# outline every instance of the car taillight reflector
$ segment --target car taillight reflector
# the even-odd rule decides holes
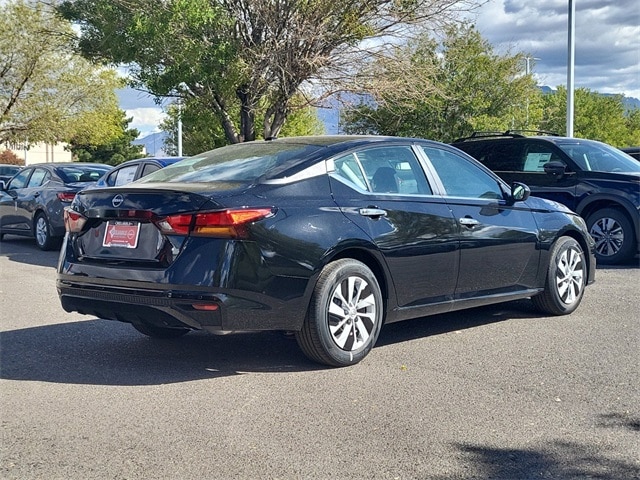
[[[71,209],[70,207],[66,207],[63,214],[64,220],[65,230],[70,233],[76,233],[81,232],[83,228],[87,221],[87,218]]]
[[[58,192],[57,194],[57,198],[61,201],[66,203],[70,203],[74,200],[75,196],[75,192]]]
[[[166,217],[155,223],[163,233],[168,234],[204,236],[234,238],[243,236],[244,231],[244,226],[249,223],[265,218],[273,214],[272,208],[261,208],[259,209],[246,209],[228,210],[216,212],[210,212],[194,214],[183,214]]]

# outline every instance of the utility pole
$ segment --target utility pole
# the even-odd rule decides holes
[[[566,124],[566,137],[573,137],[574,123],[574,80],[575,46],[575,6],[573,0],[569,0],[568,25],[568,56],[567,79],[567,101]]]

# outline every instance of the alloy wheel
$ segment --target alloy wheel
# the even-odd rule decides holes
[[[590,233],[596,244],[596,252],[600,255],[605,257],[615,255],[620,251],[624,243],[624,230],[620,223],[613,218],[607,217],[602,217],[595,222],[590,229]]]
[[[358,276],[349,276],[337,285],[331,296],[328,312],[329,329],[332,339],[339,348],[349,351],[356,350],[366,344],[375,327],[377,306],[375,296],[366,280]]]
[[[562,302],[568,305],[575,303],[580,297],[584,284],[585,268],[581,253],[573,248],[568,248],[560,254],[557,261],[556,286],[558,294]]]

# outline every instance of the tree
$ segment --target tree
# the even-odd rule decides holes
[[[621,95],[603,95],[585,88],[577,88],[574,93],[574,136],[583,138],[596,139],[615,146],[634,146],[640,144],[640,110],[626,112]],[[567,91],[564,86],[558,86],[556,91],[543,96],[544,115],[539,128],[561,134],[566,134],[566,113]]]
[[[118,134],[119,123],[111,121],[118,104],[114,89],[123,84],[113,70],[95,67],[86,60],[72,52],[73,32],[69,23],[56,16],[52,10],[42,3],[17,0],[0,3],[0,143],[26,143],[67,141],[74,135],[101,141]]]
[[[78,22],[81,30],[80,49],[89,58],[113,64],[129,64],[133,82],[160,96],[177,94],[183,97],[196,99],[204,108],[212,111],[223,129],[227,141],[232,143],[256,138],[256,125],[261,119],[264,138],[277,136],[293,108],[291,98],[322,80],[344,86],[343,81],[353,75],[356,67],[372,54],[381,55],[392,42],[384,41],[411,34],[419,26],[435,26],[454,21],[458,13],[474,8],[480,0],[355,0],[344,2],[329,0],[138,0],[66,0],[58,10],[67,18]],[[363,40],[379,40],[366,44]]]
[[[476,131],[489,130],[526,129],[536,124],[540,114],[539,93],[531,76],[523,74],[523,53],[501,55],[494,53],[492,46],[470,24],[448,28],[442,45],[426,34],[415,42],[397,47],[394,62],[383,59],[372,65],[367,100],[346,111],[345,130],[351,133],[371,133],[423,137],[448,142]]]
[[[69,149],[77,160],[81,162],[92,162],[103,163],[115,166],[127,160],[143,157],[142,156],[143,145],[133,145],[132,143],[139,135],[138,130],[127,128],[132,118],[126,118],[125,112],[118,109],[116,123],[120,126],[120,130],[117,136],[112,136],[101,142],[92,142],[86,137],[80,134],[73,137],[70,142]]]
[[[168,108],[166,119],[160,124],[160,129],[168,134],[165,140],[165,151],[172,155],[177,155],[178,151],[177,147],[178,115],[181,114],[182,122],[183,155],[193,155],[222,146],[228,143],[221,125],[217,122],[211,110],[202,108],[201,103],[188,100],[186,104],[181,104],[180,109],[176,103]],[[304,108],[296,108],[288,117],[281,131],[279,136],[295,136],[320,134],[324,133],[324,127],[317,117],[315,108],[308,106]],[[298,98],[299,102],[304,102],[304,98]]]

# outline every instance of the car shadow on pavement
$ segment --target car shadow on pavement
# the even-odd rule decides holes
[[[10,235],[6,235],[0,244],[0,256],[7,257],[10,261],[33,265],[56,268],[60,250],[43,251],[38,248],[33,238],[23,237]]]
[[[424,337],[477,327],[483,325],[515,319],[538,318],[545,316],[535,309],[530,300],[525,299],[487,306],[457,311],[393,323],[383,327],[378,340],[376,346],[382,346],[406,341]]]
[[[286,335],[282,332],[260,332],[242,333],[219,336],[204,332],[192,332],[178,339],[168,340],[151,339],[138,333],[130,325],[108,320],[96,319],[5,331],[0,334],[0,378],[5,379],[77,384],[121,385],[150,385],[172,383],[253,373],[271,373],[322,370],[329,368],[310,361],[302,353],[292,335]],[[533,316],[526,308],[512,302],[504,305],[429,317],[385,326],[382,330],[377,347],[515,318]]]
[[[153,385],[239,375],[250,372],[280,372],[305,371],[324,368],[306,359],[295,343],[280,332],[248,333],[219,336],[202,332],[193,332],[179,339],[167,340],[153,339],[136,332],[131,325],[107,320],[96,319],[0,332],[0,378],[5,379],[77,384],[120,385]]]

